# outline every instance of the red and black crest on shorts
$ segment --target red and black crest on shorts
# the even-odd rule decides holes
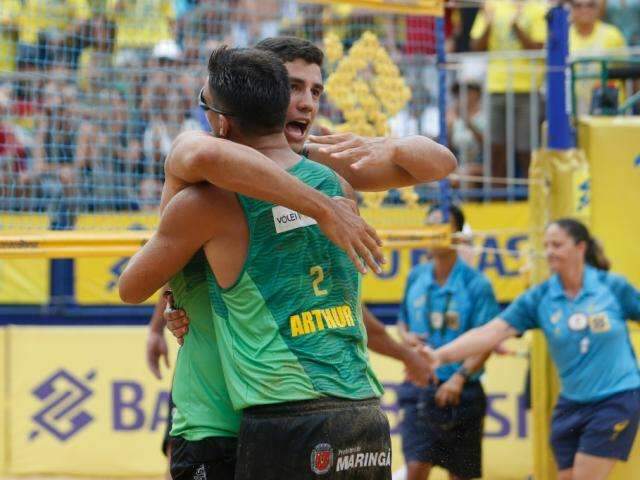
[[[329,444],[323,443],[315,446],[311,453],[311,468],[314,473],[320,475],[327,473],[331,468],[333,464],[333,449]]]

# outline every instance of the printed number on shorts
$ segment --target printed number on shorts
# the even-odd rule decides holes
[[[309,272],[310,276],[314,277],[312,283],[315,296],[324,296],[328,294],[327,290],[320,288],[320,284],[324,279],[324,273],[322,267],[317,265],[312,267]]]

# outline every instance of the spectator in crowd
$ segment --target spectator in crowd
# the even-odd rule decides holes
[[[84,24],[81,30],[81,38],[78,45],[79,51],[79,61],[78,82],[83,91],[95,92],[112,82],[113,53],[116,36],[116,24],[104,14],[100,13],[93,16]]]
[[[163,75],[159,72],[151,78],[149,87],[146,95],[145,106],[148,112],[149,118],[143,137],[144,170],[141,186],[141,201],[144,207],[155,208],[158,203],[162,186],[164,161],[169,152],[174,138],[181,132],[187,130],[201,130],[200,122],[190,117],[190,108],[196,96],[194,91],[189,98],[185,94],[188,90],[179,84],[165,82]]]
[[[483,139],[485,124],[485,112],[483,111],[481,86],[473,81],[465,84],[455,83],[452,89],[453,101],[447,113],[448,130],[450,147],[454,150],[459,161],[459,170],[462,175],[483,175],[482,163]]]
[[[24,0],[19,21],[20,25],[20,40],[18,52],[18,61],[34,62],[41,68],[62,64],[74,66],[77,59],[77,53],[74,48],[81,24],[90,16],[90,9],[86,0],[60,0],[53,2],[46,0]]]
[[[571,5],[571,24],[569,34],[569,48],[572,56],[590,56],[606,54],[607,50],[624,48],[626,46],[623,34],[618,28],[613,25],[603,22],[599,19],[601,3],[597,0],[572,0]],[[577,114],[587,114],[592,112],[592,98],[594,94],[598,96],[606,95],[612,97],[614,105],[622,86],[619,82],[612,82],[604,87],[597,81],[580,80],[576,85],[577,101]],[[584,72],[599,73],[599,64],[587,64],[577,71]]]
[[[640,45],[640,0],[606,0],[605,18],[607,22],[616,26],[621,30],[626,42],[630,46],[636,46]]]
[[[71,226],[76,206],[74,198],[77,192],[77,172],[75,166],[76,134],[78,124],[77,91],[74,86],[54,81],[50,81],[44,86],[42,111],[37,124],[37,131],[34,152],[34,168],[29,180],[38,182],[41,190],[41,197],[45,203],[44,207],[57,214],[52,220],[54,227],[61,228]]]
[[[27,160],[27,150],[19,137],[17,129],[10,121],[11,101],[11,87],[7,85],[0,85],[0,207],[4,210],[13,210],[19,208],[18,200],[26,194],[28,189],[25,179],[26,172],[28,167]]]
[[[488,64],[487,87],[490,94],[489,112],[491,121],[490,129],[492,146],[492,175],[496,177],[507,177],[507,130],[512,127],[516,162],[516,173],[523,177],[528,175],[531,147],[531,127],[538,128],[539,119],[531,119],[530,98],[533,90],[538,88],[541,77],[540,62],[521,57],[520,52],[527,50],[539,50],[543,48],[546,37],[546,3],[540,0],[530,0],[514,2],[503,2],[488,0],[483,6],[481,11],[476,18],[471,33],[471,48],[476,51],[487,51],[491,54],[498,54],[491,57]],[[514,123],[510,125],[507,120],[508,97],[513,92]],[[518,57],[509,57],[510,52],[517,53]]]
[[[172,0],[108,0],[108,12],[115,20],[117,27],[116,51],[131,50],[143,56],[147,53],[157,44],[162,41],[174,39],[175,14]]]
[[[83,204],[95,211],[131,208],[136,204],[137,192],[137,173],[138,163],[141,155],[139,141],[128,136],[127,127],[128,123],[127,104],[121,93],[113,89],[105,89],[99,93],[98,100],[91,110],[91,117],[80,126],[78,133],[75,164],[79,172],[82,200]]]
[[[0,77],[15,70],[17,53],[16,49],[19,36],[19,16],[21,8],[21,2],[18,0],[0,0]]]
[[[246,47],[264,38],[277,36],[279,32],[280,23],[283,17],[282,7],[287,4],[278,0],[238,0],[235,16],[231,17],[232,27],[232,41],[234,46],[242,47]]]
[[[481,451],[486,399],[479,377],[486,355],[480,355],[436,371],[436,384],[423,389],[406,382],[401,385],[398,395],[403,417],[401,425],[402,447],[407,467],[407,480],[427,480],[432,466],[437,465],[447,469],[452,479],[468,479],[481,477],[482,456]],[[428,345],[432,348],[437,348],[450,342],[464,333],[491,320],[500,311],[490,283],[483,275],[470,267],[459,258],[456,249],[440,248],[432,250],[433,260],[417,266],[410,272],[401,305],[398,326],[403,342],[413,347]],[[462,211],[457,206],[450,206],[448,211],[453,232],[462,232],[465,221]],[[444,223],[443,208],[437,205],[429,211],[427,222],[433,224]]]

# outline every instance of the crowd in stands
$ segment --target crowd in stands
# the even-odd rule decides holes
[[[216,45],[248,46],[269,35],[300,35],[320,44],[329,29],[339,35],[346,50],[366,30],[376,33],[404,75],[413,92],[413,101],[389,123],[391,132],[396,135],[421,134],[437,137],[439,133],[435,61],[435,22],[432,17],[380,15],[343,4],[298,3],[294,0],[10,0],[0,0],[0,211],[50,211],[71,219],[76,211],[141,210],[156,208],[162,183],[164,158],[179,131],[209,128],[195,101],[204,78],[207,55]],[[541,0],[509,3],[489,1],[479,8],[446,8],[446,49],[461,66],[451,77],[447,117],[449,143],[459,156],[465,172],[482,173],[484,141],[491,141],[491,174],[506,177],[506,143],[515,147],[516,175],[525,176],[532,142],[528,132],[538,130],[544,109],[531,113],[531,92],[539,90],[542,73],[540,59],[491,57],[486,67],[460,60],[467,51],[509,52],[542,49],[546,40],[545,14],[549,4]],[[572,49],[593,52],[640,44],[640,0],[573,0]],[[507,117],[517,124],[510,141]],[[491,139],[485,136],[490,123]]]

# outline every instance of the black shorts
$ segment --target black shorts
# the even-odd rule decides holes
[[[340,479],[391,480],[391,445],[389,424],[378,399],[356,401],[332,398],[317,400],[287,403],[249,408],[244,411],[239,436],[236,480],[297,480],[318,479],[327,480]]]
[[[170,433],[172,426],[173,413],[175,406],[173,402],[171,393],[170,391],[168,401],[168,416],[165,430],[161,447],[162,452],[165,456],[169,456],[170,453],[169,450],[172,440]]]
[[[172,437],[172,451],[170,467],[171,476],[173,480],[203,480],[207,479],[224,480],[233,480],[235,475],[237,441],[236,437],[211,437],[195,441],[188,441],[181,437]]]
[[[401,430],[403,455],[407,463],[414,462],[427,463],[440,466],[455,475],[464,478],[478,478],[482,476],[482,442],[486,404],[486,397],[480,382],[470,382],[465,385],[459,406],[454,409],[461,418],[454,422],[447,414],[451,407],[446,407],[441,412],[425,411],[421,409],[421,400],[427,391],[406,383],[401,386],[399,392],[399,406],[402,412]]]

